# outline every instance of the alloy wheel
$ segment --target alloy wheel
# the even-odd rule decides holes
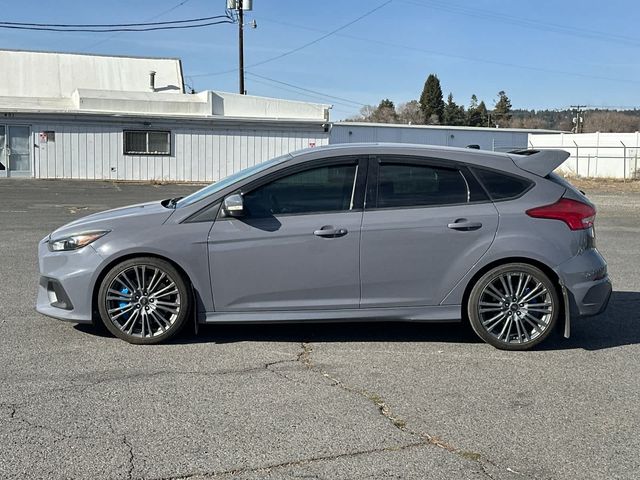
[[[181,309],[181,299],[180,290],[170,274],[155,266],[149,265],[133,265],[119,272],[111,281],[107,288],[105,299],[105,309],[110,322],[122,332],[129,336],[141,338],[151,338],[159,336],[170,330],[179,317]]]
[[[500,274],[491,279],[482,289],[477,307],[477,311],[481,324],[486,332],[500,342],[508,344],[525,344],[536,341],[549,327],[556,307],[553,296],[543,281],[532,274],[522,271],[509,271]]]

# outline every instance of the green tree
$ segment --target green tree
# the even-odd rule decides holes
[[[477,116],[480,123],[476,126],[488,126],[487,123],[488,123],[489,113],[484,102],[485,101],[481,101],[477,109]]]
[[[383,99],[373,113],[372,118],[372,122],[385,123],[397,123],[398,119],[398,115],[395,108],[394,102],[388,99]]]
[[[485,126],[486,107],[482,101],[481,105],[484,107],[481,109],[476,95],[473,94],[470,101],[470,104],[467,110],[466,118],[466,122],[467,126]],[[484,116],[483,113],[483,109],[484,111]]]
[[[443,124],[448,125],[457,126],[465,124],[465,113],[464,106],[461,105],[459,106],[454,102],[452,93],[449,93],[446,105],[444,106],[443,115]]]
[[[430,74],[427,78],[419,102],[424,118],[426,124],[442,123],[445,104],[444,104],[442,91],[439,79],[435,74]]]
[[[508,125],[512,117],[511,113],[512,105],[510,100],[504,91],[500,91],[498,94],[498,99],[494,107],[493,114],[494,122],[497,124],[501,124]]]

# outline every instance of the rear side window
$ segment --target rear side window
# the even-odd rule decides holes
[[[379,167],[377,204],[378,208],[393,207],[427,206],[466,203],[470,200],[467,183],[459,170],[424,165],[410,164],[382,163]]]
[[[501,200],[513,198],[520,196],[530,188],[533,183],[528,180],[522,178],[489,170],[473,168],[474,172],[487,190],[493,200]]]

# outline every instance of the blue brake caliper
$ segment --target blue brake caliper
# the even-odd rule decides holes
[[[126,301],[121,301],[118,306],[122,309],[131,303]],[[125,287],[119,291],[124,295],[129,295],[130,293],[129,289]],[[130,312],[126,312],[123,316],[126,321],[130,315]]]

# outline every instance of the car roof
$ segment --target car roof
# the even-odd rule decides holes
[[[335,144],[309,148],[290,153],[293,160],[300,160],[326,156],[357,155],[367,154],[371,155],[384,154],[425,156],[463,162],[471,164],[482,165],[501,169],[505,168],[510,169],[515,166],[512,158],[506,153],[468,148],[452,147],[434,145],[399,143],[350,143],[346,144]]]

